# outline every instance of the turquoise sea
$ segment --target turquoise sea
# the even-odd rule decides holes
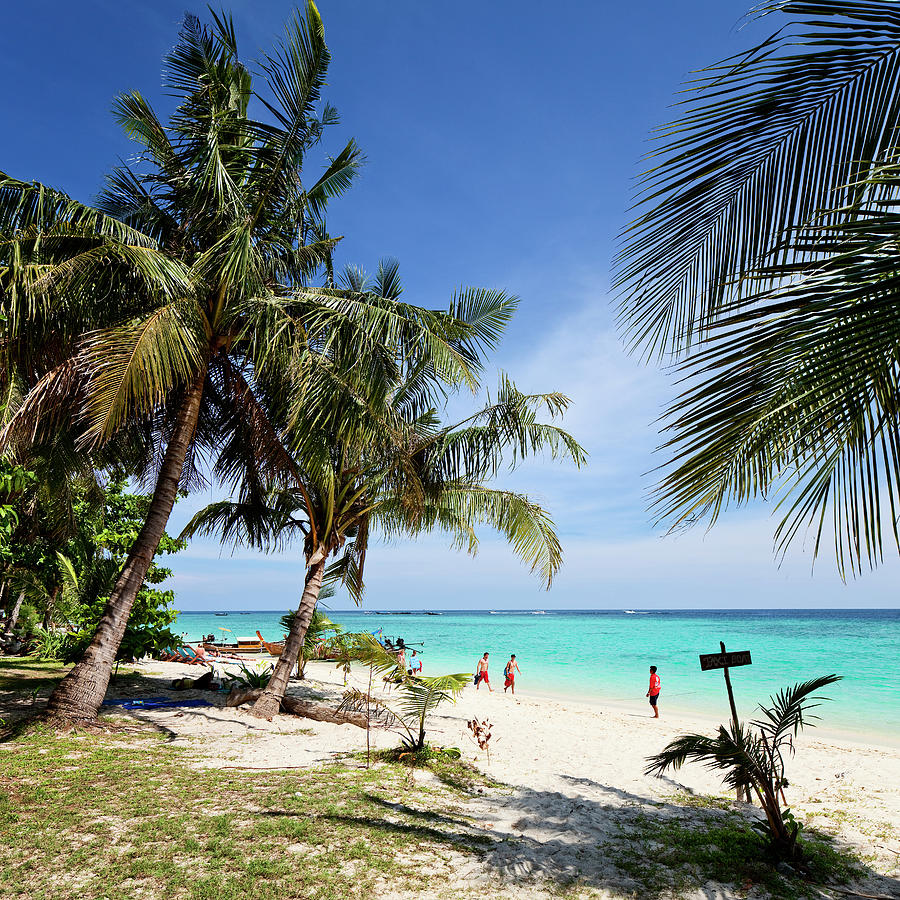
[[[834,699],[820,708],[822,729],[878,742],[900,743],[900,690],[897,667],[900,662],[900,610],[572,611],[445,611],[438,614],[332,610],[327,614],[348,631],[382,631],[385,636],[400,637],[423,654],[424,673],[472,672],[482,652],[490,652],[492,682],[502,684],[502,670],[511,652],[516,654],[521,668],[518,692],[643,705],[650,664],[656,664],[663,682],[660,705],[727,717],[727,701],[721,671],[700,671],[698,654],[718,652],[721,640],[728,650],[751,650],[752,665],[731,670],[739,713],[752,716],[756,703],[783,686],[824,674],[837,673],[846,678],[827,692]],[[212,632],[219,636],[251,636],[258,628],[266,639],[280,639],[279,611],[251,611],[217,616],[210,612],[181,612],[174,628],[192,641]]]

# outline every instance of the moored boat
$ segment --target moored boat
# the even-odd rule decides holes
[[[282,655],[284,649],[285,643],[284,641],[278,642],[267,642],[262,636],[258,629],[256,633],[261,644],[270,655],[274,656],[278,656]]]

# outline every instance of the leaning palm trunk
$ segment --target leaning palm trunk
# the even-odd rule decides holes
[[[10,635],[14,630],[17,623],[21,608],[24,600],[25,592],[24,588],[19,591],[17,599],[10,613],[5,626],[5,634]]]
[[[146,520],[131,550],[101,617],[95,634],[82,659],[63,680],[50,697],[47,708],[48,718],[63,721],[92,720],[96,717],[105,696],[117,654],[135,598],[142,585],[163,534],[175,502],[186,456],[197,424],[206,373],[204,366],[183,401],[160,470]]]
[[[321,588],[326,564],[325,550],[320,549],[312,556],[307,570],[304,589],[298,609],[285,642],[284,649],[277,663],[268,685],[250,711],[252,715],[262,718],[271,718],[278,713],[291,673],[297,664],[304,646],[304,640],[316,606]]]

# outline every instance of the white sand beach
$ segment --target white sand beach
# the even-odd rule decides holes
[[[700,794],[729,798],[715,774],[691,764],[664,780],[644,775],[645,758],[685,731],[710,732],[713,723],[662,709],[661,719],[652,720],[648,705],[638,696],[632,707],[609,708],[529,696],[525,683],[517,696],[468,687],[457,703],[444,705],[431,720],[427,738],[434,744],[459,747],[464,758],[510,788],[486,791],[468,804],[465,815],[493,841],[482,861],[455,868],[452,860],[432,863],[447,866],[449,897],[486,886],[499,896],[550,897],[544,882],[578,878],[602,897],[628,897],[629,883],[616,883],[607,870],[618,839],[636,814],[689,824],[704,802],[693,799]],[[812,728],[798,739],[796,755],[789,765],[788,803],[799,818],[855,848],[873,871],[872,894],[900,896],[900,756],[900,749],[836,739]],[[190,749],[198,766],[256,769],[309,766],[365,750],[365,731],[351,725],[335,725],[280,714],[272,723],[251,717],[244,708],[221,708],[225,696],[188,692],[184,696],[210,698],[215,706],[137,710],[127,713],[168,732],[173,745]],[[292,681],[289,693],[336,703],[343,688],[342,674],[329,663],[310,663],[305,681]],[[175,677],[199,674],[196,667],[147,660],[137,668],[162,687]],[[473,743],[465,722],[474,717],[492,722],[491,759]],[[381,730],[373,732],[375,748],[397,745],[397,735]],[[721,886],[709,885],[697,897],[727,897]],[[350,682],[364,688],[362,673],[352,673]],[[415,779],[430,779],[430,772],[416,770]],[[133,689],[148,690],[143,678]]]

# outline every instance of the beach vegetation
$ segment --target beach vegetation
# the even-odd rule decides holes
[[[226,676],[226,682],[230,689],[238,687],[249,689],[264,689],[268,684],[273,672],[273,667],[270,663],[258,662],[252,669],[241,662],[236,671],[228,670]]]
[[[665,415],[667,465],[655,493],[654,511],[674,529],[702,521],[714,523],[729,506],[778,499],[777,553],[809,535],[814,556],[831,543],[840,574],[878,565],[888,545],[900,551],[900,423],[896,402],[898,392],[896,295],[900,271],[896,249],[900,226],[895,210],[900,187],[896,134],[900,121],[900,20],[895,2],[836,3],[831,0],[780,0],[761,4],[750,14],[774,31],[755,46],[694,73],[680,98],[678,118],[660,129],[638,189],[637,218],[627,227],[617,265],[621,325],[631,346],[642,356],[674,362],[682,390]]]
[[[745,816],[736,810],[693,812],[690,818],[664,818],[638,813],[616,824],[616,839],[603,845],[618,869],[630,877],[638,887],[636,895],[643,898],[690,895],[697,885],[712,882],[734,886],[743,893],[761,889],[774,900],[820,897],[822,884],[846,884],[861,876],[864,866],[852,852],[837,848],[828,837],[809,831],[800,839],[807,870],[804,874],[785,866],[778,868],[769,844]]]
[[[102,897],[113,887],[118,895],[274,900],[288,896],[336,900],[375,897],[397,885],[420,896],[438,895],[452,870],[445,856],[478,853],[486,838],[436,810],[458,804],[459,794],[450,785],[410,785],[406,767],[385,765],[370,770],[334,765],[305,770],[275,771],[229,770],[199,767],[190,752],[169,747],[159,735],[110,722],[104,733],[77,731],[61,736],[37,727],[0,746],[4,780],[0,781],[0,866],[4,872],[4,890],[9,897]]]
[[[75,432],[76,449],[119,448],[129,473],[153,483],[150,506],[82,658],[57,689],[47,711],[58,720],[92,719],[100,707],[125,626],[180,489],[204,483],[197,464],[205,457],[218,480],[229,483],[238,457],[249,454],[268,477],[292,476],[270,416],[272,407],[297,402],[316,373],[336,374],[327,336],[340,321],[344,335],[356,334],[356,362],[367,359],[367,350],[401,317],[310,288],[338,242],[323,231],[326,202],[349,188],[362,158],[352,139],[328,161],[311,186],[300,179],[305,159],[337,119],[334,108],[320,100],[329,60],[322,22],[313,2],[288,23],[285,39],[256,65],[257,76],[241,61],[231,18],[213,14],[209,27],[189,15],[166,61],[166,87],[181,99],[165,125],[140,92],[122,94],[114,104],[116,120],[140,148],[136,162],[116,168],[93,208],[45,185],[0,177],[0,225],[8,365],[20,397],[1,434],[6,447],[45,443],[66,426]],[[426,317],[405,322],[408,333],[429,331]]]
[[[9,551],[9,562],[1,576],[10,587],[9,596],[21,593],[22,601],[17,617],[17,633],[25,647],[45,658],[55,657],[71,662],[79,660],[92,639],[120,569],[144,521],[151,497],[127,492],[125,478],[120,475],[102,484],[88,477],[70,484],[63,498],[50,497],[44,486],[29,491]],[[144,577],[116,655],[116,660],[131,660],[173,645],[178,639],[169,629],[176,617],[173,592],[160,587],[173,573],[156,560],[182,550],[184,544],[164,533]]]
[[[471,675],[467,673],[433,676],[413,675],[399,666],[396,655],[388,651],[370,634],[358,634],[356,638],[353,654],[355,659],[383,678],[397,696],[389,701],[368,691],[351,688],[345,691],[339,711],[363,713],[369,721],[375,721],[380,725],[400,732],[404,752],[426,753],[426,727],[428,716],[443,703],[452,702],[471,681]]]
[[[677,770],[688,761],[696,761],[709,768],[723,773],[723,783],[733,789],[755,796],[766,817],[758,825],[774,858],[808,868],[799,839],[803,826],[786,805],[784,789],[790,785],[785,772],[786,757],[794,753],[793,738],[818,717],[811,712],[825,699],[818,692],[841,679],[838,675],[827,675],[783,689],[771,697],[769,705],[760,705],[761,717],[746,725],[740,721],[721,726],[714,737],[697,734],[683,735],[672,741],[659,753],[649,757],[645,773],[660,776],[669,770]]]

